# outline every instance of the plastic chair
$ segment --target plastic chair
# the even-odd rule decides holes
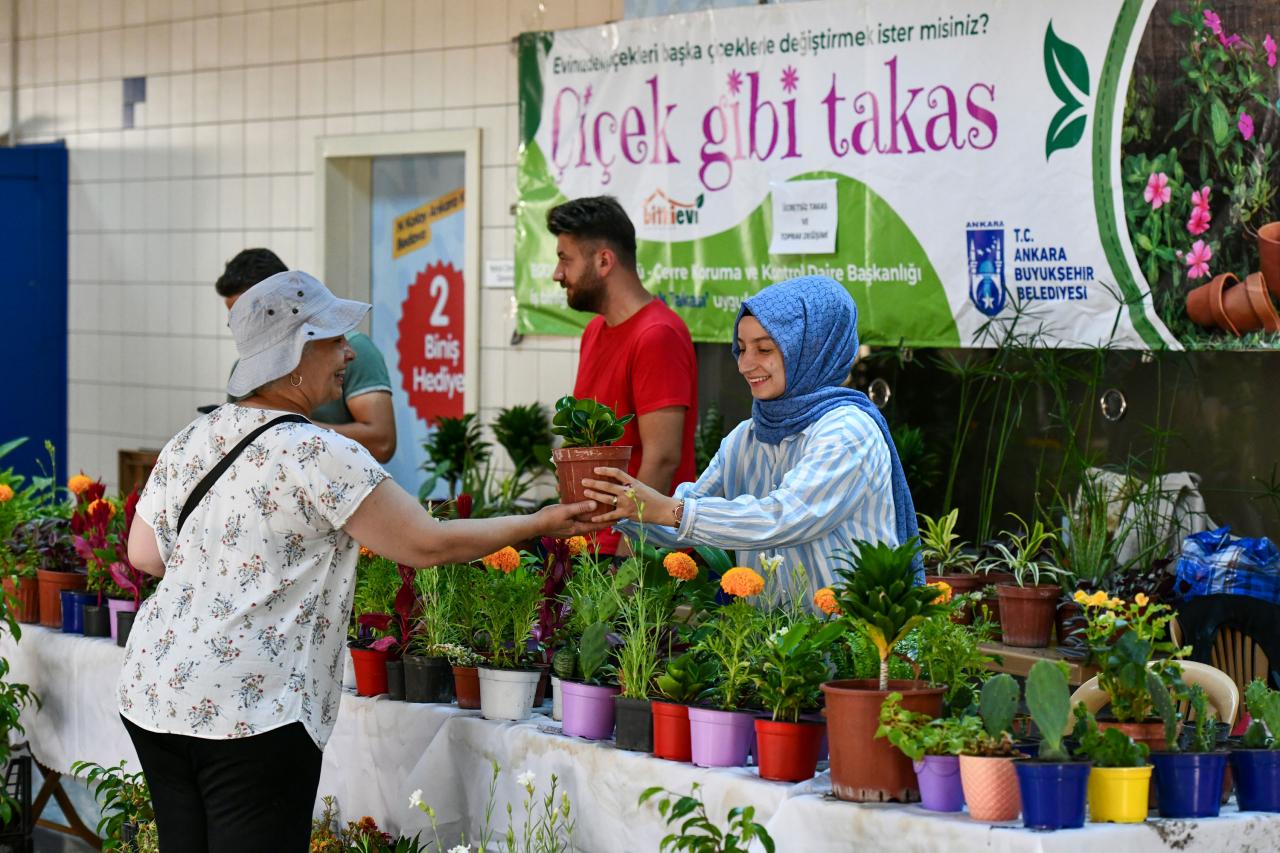
[[[1192,646],[1191,660],[1210,664],[1227,673],[1241,691],[1253,678],[1261,678],[1269,682],[1270,686],[1280,688],[1280,673],[1276,668],[1280,663],[1280,606],[1251,596],[1216,594],[1189,599],[1179,607],[1178,619],[1184,642]]]
[[[1240,690],[1228,674],[1208,664],[1181,660],[1182,678],[1187,685],[1200,685],[1204,690],[1208,701],[1215,711],[1219,721],[1234,725],[1240,706]],[[1071,708],[1083,703],[1087,709],[1095,714],[1108,703],[1108,696],[1099,686],[1096,675],[1078,687],[1071,697]]]

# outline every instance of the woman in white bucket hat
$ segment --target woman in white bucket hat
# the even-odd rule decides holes
[[[230,324],[240,358],[227,386],[229,394],[248,397],[200,417],[166,444],[139,501],[128,549],[133,564],[163,579],[136,617],[118,684],[118,705],[150,785],[162,849],[185,851],[306,851],[323,747],[337,716],[346,624],[349,616],[359,544],[407,566],[429,566],[473,560],[518,540],[541,535],[569,536],[601,529],[572,520],[595,507],[593,502],[548,507],[530,516],[437,522],[357,443],[307,421],[304,414],[341,395],[344,368],[353,356],[344,339],[370,309],[369,304],[336,298],[320,281],[298,270],[273,275],[246,292],[231,310]]]

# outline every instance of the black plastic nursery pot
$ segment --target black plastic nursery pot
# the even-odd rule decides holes
[[[137,614],[133,611],[119,611],[116,615],[117,637],[117,645],[121,647],[126,646],[130,634]]]
[[[1153,765],[1159,815],[1168,818],[1195,818],[1218,817],[1220,809],[1228,753],[1224,751],[1204,753],[1151,752],[1148,760]]]
[[[649,699],[637,699],[620,696],[614,696],[616,721],[615,736],[616,746],[620,749],[650,753],[653,747],[653,730],[651,704]]]
[[[388,695],[391,700],[400,701],[405,700],[405,669],[403,660],[399,659],[387,660],[385,665],[387,674]]]
[[[107,605],[86,605],[82,606],[84,634],[89,637],[106,637],[110,635],[110,612]]]
[[[404,669],[404,699],[409,702],[430,703],[448,703],[454,700],[454,684],[452,668],[447,658],[412,655],[405,655],[403,659]]]
[[[1087,797],[1087,784],[1092,765],[1087,761],[1065,762],[1044,762],[1036,760],[1024,760],[1013,763],[1019,786],[1024,826],[1030,829],[1051,830],[1082,827],[1085,821]]]

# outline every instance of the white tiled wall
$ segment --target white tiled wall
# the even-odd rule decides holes
[[[483,258],[513,257],[513,229],[509,208],[515,197],[516,58],[510,39],[521,31],[584,26],[622,17],[622,0],[0,0],[0,129],[9,127],[10,3],[19,3],[18,127],[20,143],[65,139],[70,152],[69,467],[115,481],[118,448],[156,447],[194,416],[195,405],[218,401],[235,352],[212,284],[228,257],[246,246],[267,245],[295,268],[313,265],[314,139],[324,135],[474,127],[483,128]],[[511,290],[483,290],[480,376],[482,417],[487,422],[500,405],[551,400],[570,389],[576,362],[576,339],[530,338],[514,349],[509,343],[514,323]],[[134,129],[122,129],[123,76],[147,76],[147,102],[136,106]]]

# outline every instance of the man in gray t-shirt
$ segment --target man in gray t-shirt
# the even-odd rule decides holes
[[[342,398],[322,406],[311,413],[312,421],[360,443],[381,463],[387,462],[396,450],[396,431],[389,375],[383,356],[368,336],[356,331],[346,336],[356,356],[346,367]],[[228,262],[214,286],[229,310],[242,293],[265,278],[287,270],[287,266],[269,248],[244,249]]]

